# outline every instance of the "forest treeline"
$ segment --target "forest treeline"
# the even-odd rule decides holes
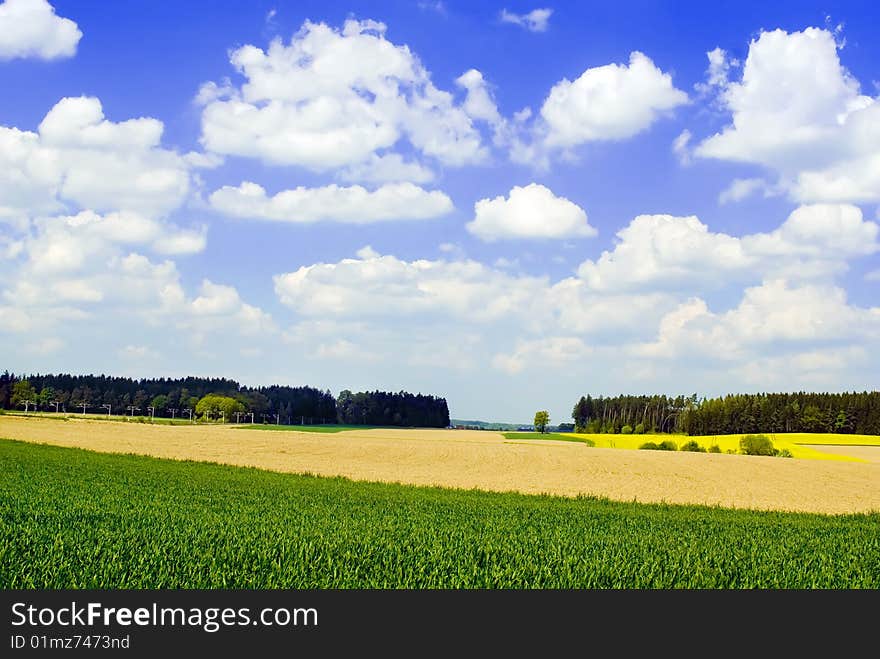
[[[405,392],[393,393],[379,391],[354,393],[344,389],[337,400],[337,413],[340,424],[354,424],[435,427],[446,427],[450,425],[450,418],[446,400],[429,395],[413,394]]]
[[[880,391],[835,393],[775,393],[735,394],[714,398],[699,398],[695,395],[670,397],[665,395],[596,397],[582,396],[573,409],[576,431],[596,433],[625,433],[678,432],[690,435],[704,435],[754,433],[817,432],[880,435]]]
[[[102,375],[38,374],[19,376],[5,371],[0,377],[0,408],[99,413],[130,416],[151,416],[163,418],[194,418],[200,402],[208,396],[224,397],[236,400],[240,414],[223,416],[224,420],[264,422],[288,425],[313,424],[334,424],[444,427],[450,425],[446,399],[404,392],[393,393],[377,391],[353,393],[347,390],[340,394],[341,407],[331,392],[308,386],[278,386],[246,387],[231,379],[199,377],[140,379]]]

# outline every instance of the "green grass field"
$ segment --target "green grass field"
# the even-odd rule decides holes
[[[880,589],[880,514],[839,516],[730,510],[704,507],[623,503],[591,498],[572,499],[356,482],[191,462],[170,461],[0,440],[0,589],[95,588],[99,589],[236,588],[489,588],[744,589],[763,588]]]
[[[232,424],[231,427],[245,429],[269,430],[274,431],[289,431],[304,432],[327,433],[336,433],[351,430],[362,430],[384,428],[381,426],[359,425],[291,425],[259,424]]]
[[[775,448],[789,450],[794,458],[847,461],[859,461],[846,456],[823,453],[810,448],[804,444],[863,446],[880,446],[880,436],[818,433],[764,433],[770,438]],[[701,446],[707,449],[713,445],[718,445],[722,452],[737,452],[742,434],[705,436],[696,436],[661,434],[578,434],[573,436],[592,441],[594,446],[602,448],[635,449],[647,442],[659,443],[665,440],[672,440],[679,446],[693,439]]]
[[[580,443],[584,443],[590,446],[595,445],[593,441],[587,437],[580,435],[575,435],[572,433],[549,433],[527,432],[502,432],[503,436],[507,439],[517,440],[526,439],[549,440],[556,440]]]

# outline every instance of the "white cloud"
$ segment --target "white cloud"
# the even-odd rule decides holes
[[[613,250],[604,252],[596,261],[588,260],[581,264],[578,273],[591,289],[599,291],[634,290],[688,286],[702,288],[719,286],[735,281],[746,281],[764,276],[784,276],[801,279],[829,275],[845,270],[848,259],[870,255],[880,250],[877,223],[863,219],[861,210],[855,206],[818,204],[796,208],[779,228],[771,232],[747,235],[740,238],[712,232],[696,216],[640,215],[617,234],[618,242]]]
[[[680,217],[665,215],[639,215],[629,225],[617,233],[618,242],[612,251],[606,251],[595,261],[587,260],[579,266],[578,274],[594,290],[644,289],[660,285],[679,284],[683,281],[712,277],[723,279],[727,271],[743,270],[751,263],[738,239],[728,235],[711,233],[696,216]]]
[[[243,302],[237,290],[232,286],[217,284],[205,278],[201,285],[199,294],[185,309],[191,316],[180,321],[186,326],[190,323],[200,328],[214,328],[217,321],[226,322],[245,335],[271,333],[277,330],[271,316],[255,306]]]
[[[647,129],[660,117],[688,102],[687,94],[674,87],[671,76],[657,68],[651,59],[641,52],[631,52],[629,64],[610,64],[585,70],[574,82],[564,79],[552,88],[540,111],[544,124],[546,146],[568,148],[587,142],[599,140],[619,140],[629,138]]]
[[[586,213],[578,206],[566,198],[554,195],[552,191],[542,185],[532,183],[524,187],[514,186],[506,199],[502,196],[481,199],[474,204],[475,219],[466,225],[467,230],[485,241],[516,238],[562,238],[595,236],[597,232],[589,223]]]
[[[547,30],[549,19],[554,11],[550,8],[538,8],[524,14],[518,14],[510,12],[506,9],[501,9],[500,18],[502,22],[515,24],[533,32],[543,32]]]
[[[546,286],[545,280],[532,277],[512,277],[471,260],[444,261],[417,260],[410,262],[365,249],[360,251],[357,259],[344,259],[337,263],[319,263],[274,276],[276,293],[283,304],[306,316],[359,317],[363,318],[452,315],[458,320],[481,322],[520,312],[536,302],[535,294]]]
[[[142,118],[115,123],[105,120],[100,102],[96,97],[63,98],[49,111],[39,126],[37,133],[0,126],[0,216],[10,218],[55,212],[70,204],[100,212],[122,210],[158,215],[170,212],[182,203],[190,188],[189,166],[179,154],[158,146],[164,126],[156,119]]]
[[[775,279],[747,289],[738,306],[724,313],[712,313],[703,300],[696,298],[684,303],[661,320],[657,341],[637,347],[636,352],[653,357],[672,359],[686,355],[724,361],[746,361],[756,356],[783,350],[814,350],[818,346],[837,346],[851,342],[875,341],[880,334],[880,308],[866,309],[849,305],[843,289],[825,284],[792,285],[783,279]]]
[[[286,47],[279,39],[272,42],[266,51],[249,44],[231,52],[230,62],[247,80],[239,89],[224,85],[202,86],[198,99],[205,104],[202,117],[202,144],[216,153],[254,157],[275,164],[298,165],[320,172],[363,163],[407,142],[417,151],[446,165],[458,166],[483,162],[489,153],[466,111],[455,103],[451,94],[434,87],[429,73],[406,45],[396,45],[385,38],[386,25],[372,20],[347,20],[341,30],[307,20]]]
[[[492,366],[511,375],[525,371],[529,373],[548,368],[569,366],[582,360],[591,354],[592,350],[580,337],[550,337],[546,338],[523,341],[518,341],[514,350],[511,354],[498,353],[492,357]]]
[[[692,159],[691,154],[689,149],[689,145],[692,135],[690,131],[685,129],[674,139],[672,146],[672,150],[682,165],[689,165]]]
[[[228,215],[245,218],[295,223],[326,221],[360,224],[398,220],[420,220],[438,217],[451,212],[454,207],[448,196],[439,191],[427,191],[410,183],[388,183],[371,192],[360,186],[343,187],[332,185],[316,188],[299,188],[282,191],[271,197],[257,183],[245,182],[236,188],[225,186],[211,194],[210,203],[213,208]]]
[[[400,154],[390,153],[381,156],[373,154],[365,161],[353,164],[337,172],[337,178],[347,182],[379,183],[394,182],[428,183],[434,180],[434,173],[428,168],[418,162],[405,160]]]
[[[755,164],[776,173],[781,187],[796,201],[862,202],[880,200],[880,107],[874,98],[861,94],[859,83],[841,63],[838,54],[840,46],[832,32],[816,28],[808,28],[800,32],[788,33],[780,29],[762,33],[751,43],[740,81],[728,81],[719,74],[717,80],[722,107],[731,113],[732,122],[720,132],[705,139],[694,149],[695,156]]]
[[[761,192],[765,198],[774,194],[774,188],[764,180],[759,178],[751,178],[743,179],[737,178],[732,181],[729,186],[722,191],[719,195],[719,204],[723,205],[732,202],[737,202]]]
[[[47,60],[66,58],[74,56],[82,34],[75,22],[69,19],[57,16],[52,5],[45,0],[5,0],[0,6],[0,60],[19,58],[37,58]]]
[[[718,90],[722,90],[728,85],[731,69],[740,65],[739,61],[728,56],[727,52],[719,47],[716,48],[706,53],[709,63],[706,73],[706,83],[698,83],[695,87],[699,93],[706,95]]]
[[[27,253],[26,270],[35,275],[76,271],[88,267],[95,272],[121,250],[134,246],[146,246],[159,253],[191,253],[201,251],[205,243],[204,234],[180,229],[134,213],[122,212],[100,215],[91,211],[83,211],[75,215],[38,218],[35,222],[35,232],[23,240],[23,251]]]
[[[462,108],[472,119],[480,119],[492,123],[500,122],[501,118],[496,105],[491,96],[481,72],[475,69],[470,69],[454,81],[468,92]]]

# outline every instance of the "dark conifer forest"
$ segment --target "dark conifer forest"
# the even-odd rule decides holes
[[[705,435],[751,433],[819,433],[880,434],[880,391],[835,393],[775,393],[735,394],[714,398],[698,398],[696,394],[690,396],[642,395],[625,395],[609,397],[582,396],[574,406],[572,414],[577,431],[595,433],[646,432],[677,432],[692,435]]]
[[[141,379],[103,375],[40,374],[16,375],[6,371],[0,377],[0,406],[4,409],[24,409],[24,400],[32,410],[101,413],[110,415],[149,416],[163,418],[190,418],[201,399],[210,394],[236,399],[245,411],[234,420],[290,425],[337,424],[424,427],[445,427],[449,425],[449,413],[445,398],[402,392],[394,393],[378,391],[353,393],[346,390],[341,393],[338,402],[331,392],[308,386],[289,386],[279,385],[246,387],[231,379],[200,377]]]

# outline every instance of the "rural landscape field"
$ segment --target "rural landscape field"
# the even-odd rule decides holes
[[[10,588],[880,588],[880,458],[855,453],[832,460],[598,448],[580,442],[505,439],[501,433],[444,429],[374,429],[333,432],[266,431],[215,425],[178,426],[0,415],[2,512],[0,584]],[[834,437],[808,437],[813,445]]]
[[[542,3],[456,0],[199,2],[0,0],[0,143],[0,590],[401,589],[880,589],[880,44],[876,2],[643,1]],[[743,610],[713,625],[720,643],[746,625],[809,637],[813,628],[790,630]],[[656,624],[685,629],[687,610],[657,608]],[[602,611],[582,603],[541,607],[581,612],[588,633]],[[610,614],[641,629],[626,607]],[[504,620],[506,637],[527,623]]]

